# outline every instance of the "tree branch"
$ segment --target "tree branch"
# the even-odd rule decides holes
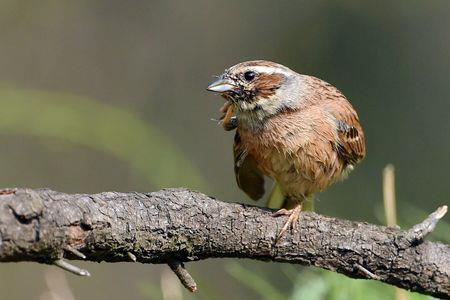
[[[87,271],[71,265],[64,259],[79,259],[83,257],[89,261],[160,263],[168,263],[187,287],[193,290],[197,289],[195,283],[181,263],[209,258],[232,257],[311,265],[341,273],[351,277],[373,279],[422,293],[450,299],[450,245],[422,240],[431,231],[446,212],[447,207],[443,206],[425,220],[408,231],[358,222],[336,219],[308,212],[302,212],[296,231],[285,235],[280,242],[275,245],[276,236],[284,222],[284,218],[272,218],[271,210],[238,204],[221,202],[200,193],[183,189],[169,189],[151,193],[126,193],[108,192],[92,195],[70,195],[49,190],[10,189],[0,191],[0,262],[30,261],[53,264],[81,275],[89,275]]]

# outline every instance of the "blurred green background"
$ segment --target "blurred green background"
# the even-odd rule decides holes
[[[198,189],[225,201],[250,203],[234,182],[231,148],[232,136],[210,119],[218,117],[222,101],[204,90],[214,75],[220,74],[224,68],[244,60],[267,59],[281,63],[301,73],[317,76],[337,86],[351,101],[358,112],[366,134],[368,153],[364,162],[342,183],[317,196],[316,210],[321,213],[347,219],[383,223],[381,183],[381,171],[386,163],[396,164],[398,217],[401,227],[414,224],[440,205],[448,204],[450,157],[450,83],[450,1],[358,1],[87,1],[34,1],[0,0],[0,166],[0,186],[48,187],[59,191],[91,193],[109,190],[124,191],[150,191],[165,187],[185,186]],[[3,299],[363,299],[387,299],[395,297],[393,289],[380,283],[351,279],[324,271],[272,263],[218,259],[187,264],[200,286],[200,292],[191,296],[181,288],[166,266],[124,263],[116,264],[78,263],[92,271],[92,278],[79,278],[47,266],[29,263],[0,264],[0,287]],[[449,242],[447,216],[438,228],[434,238]],[[426,299],[410,293],[410,299]]]

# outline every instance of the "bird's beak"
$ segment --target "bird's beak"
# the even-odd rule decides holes
[[[224,78],[220,78],[214,82],[207,87],[207,90],[210,91],[218,93],[224,93],[232,91],[234,91],[238,88],[230,79]]]

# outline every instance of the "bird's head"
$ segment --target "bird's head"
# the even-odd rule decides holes
[[[262,120],[283,110],[294,108],[298,105],[298,101],[301,91],[300,75],[285,66],[269,61],[257,60],[253,61],[243,62],[226,69],[224,73],[218,77],[218,79],[208,86],[207,90],[217,93],[221,95],[234,106],[238,118],[255,119]]]

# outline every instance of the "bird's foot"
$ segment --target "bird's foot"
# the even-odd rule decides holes
[[[302,207],[302,206],[303,205],[299,204],[293,208],[288,210],[283,208],[277,211],[272,214],[273,217],[285,216],[289,216],[287,220],[283,226],[276,239],[276,244],[286,232],[289,228],[294,229],[297,224]]]

